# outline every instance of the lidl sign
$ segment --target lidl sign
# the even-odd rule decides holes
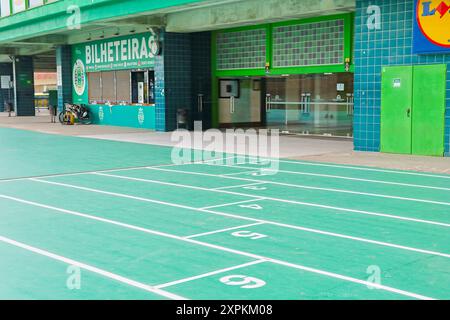
[[[418,54],[433,53],[450,53],[450,0],[415,0],[414,39],[413,51]]]

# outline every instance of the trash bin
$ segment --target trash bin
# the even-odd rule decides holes
[[[9,117],[11,116],[11,112],[13,112],[14,111],[13,104],[10,102],[5,101],[4,106],[4,110],[9,113]]]
[[[177,112],[177,129],[185,129],[189,130],[189,113],[188,109],[178,109]]]
[[[56,123],[56,118],[58,111],[58,92],[55,90],[50,90],[49,93],[49,110],[51,118],[51,122],[54,123]]]

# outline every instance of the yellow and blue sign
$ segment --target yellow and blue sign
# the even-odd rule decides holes
[[[415,0],[414,36],[413,52],[417,54],[436,53],[450,53],[450,0]]]

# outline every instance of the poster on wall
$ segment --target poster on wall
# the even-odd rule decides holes
[[[415,0],[414,34],[413,49],[413,53],[418,54],[432,54],[439,53],[450,54],[450,0]]]

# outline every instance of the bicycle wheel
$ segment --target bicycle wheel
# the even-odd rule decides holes
[[[66,125],[65,117],[65,113],[67,112],[63,111],[59,113],[58,118],[60,123],[64,125],[65,123]]]

